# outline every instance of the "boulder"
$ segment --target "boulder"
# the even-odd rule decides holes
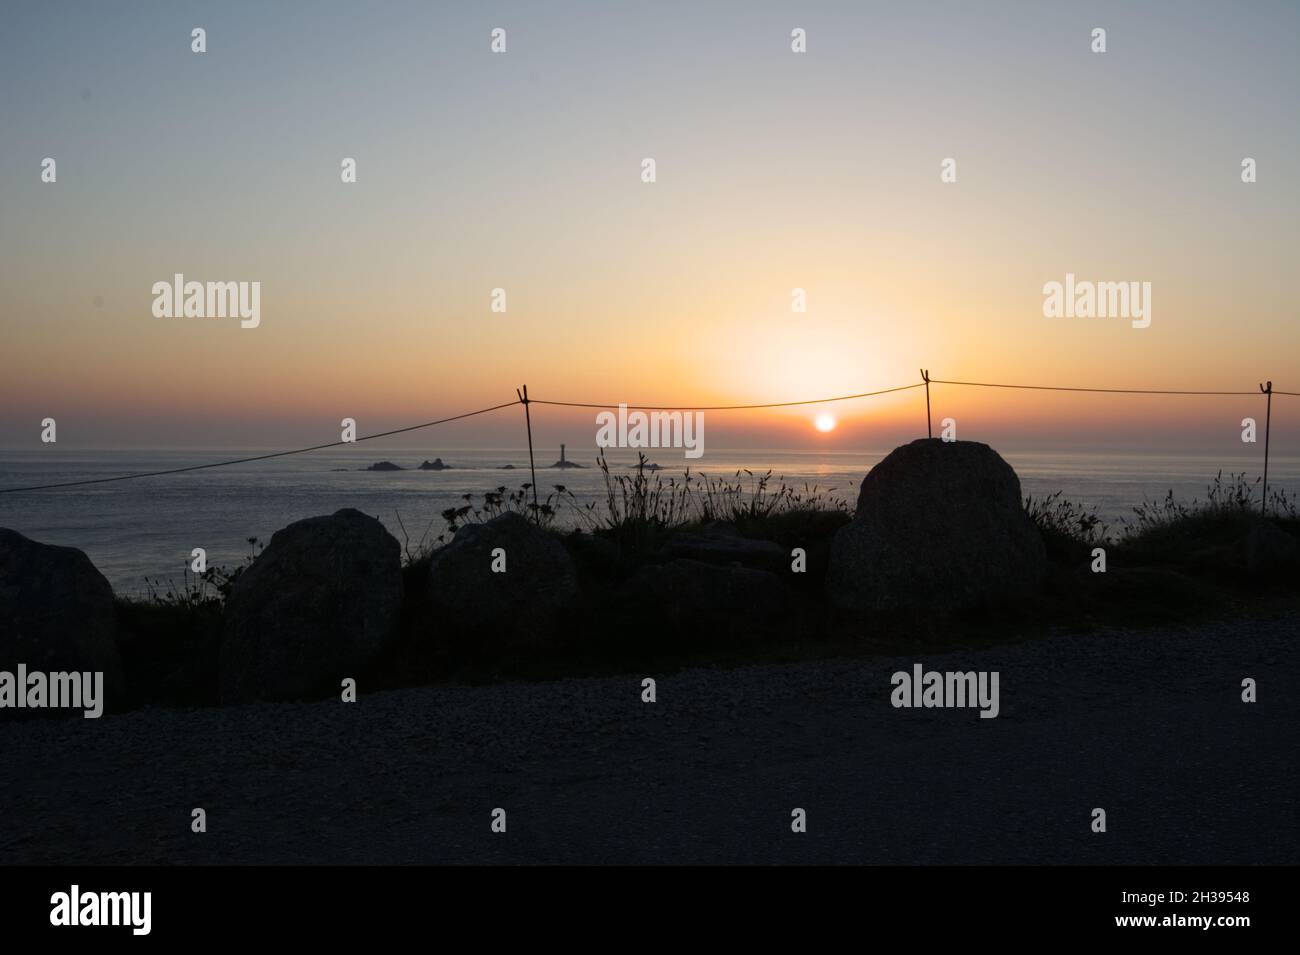
[[[843,611],[865,612],[901,610],[946,611],[1004,603],[1024,596],[1041,582],[1046,572],[1046,553],[1040,534],[1024,510],[1019,480],[1012,468],[989,446],[975,442],[921,439],[895,449],[866,475],[861,487],[854,519],[835,534],[826,584],[832,604]]]
[[[664,564],[642,566],[615,594],[612,615],[619,630],[630,630],[656,648],[683,646],[743,646],[765,637],[802,633],[803,622],[799,617],[801,603],[780,577],[767,571],[736,566],[725,566],[680,558]]]
[[[238,577],[227,602],[220,659],[222,700],[228,702],[299,699],[338,691],[343,678],[356,677],[397,635],[403,592],[399,545],[378,520],[348,508],[331,515],[303,519],[277,531],[259,557]]]
[[[441,635],[452,644],[480,649],[535,646],[549,642],[560,630],[565,612],[578,593],[577,575],[572,559],[560,541],[518,512],[508,512],[483,523],[467,524],[458,529],[450,544],[433,554],[429,575],[430,607]],[[505,572],[493,572],[494,550],[503,550]]]
[[[105,707],[112,710],[120,699],[123,686],[121,661],[116,641],[116,623],[113,594],[108,582],[81,549],[38,543],[15,531],[0,528],[0,670],[15,672],[18,664],[25,664],[29,672],[103,672]]]
[[[1244,564],[1250,574],[1268,577],[1279,573],[1295,563],[1300,556],[1300,543],[1293,537],[1270,522],[1261,520],[1254,523],[1240,543],[1239,547]]]
[[[789,552],[773,541],[752,539],[741,536],[734,526],[714,521],[695,532],[678,532],[667,543],[663,550],[668,556],[716,564],[733,564],[773,571],[780,571],[787,568],[789,563]]]

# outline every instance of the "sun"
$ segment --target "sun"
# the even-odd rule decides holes
[[[818,431],[825,433],[832,431],[836,426],[836,419],[828,413],[822,413],[817,415],[814,421],[814,425]]]

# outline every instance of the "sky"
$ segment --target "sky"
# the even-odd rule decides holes
[[[1032,384],[1252,391],[1263,381],[1300,393],[1300,340],[1295,291],[1300,163],[1300,7],[1293,3],[374,3],[10,2],[0,23],[0,448],[39,449],[42,418],[56,418],[60,447],[292,447],[337,439],[344,416],[368,434],[510,401],[524,382],[533,397],[566,401],[690,406],[792,401],[871,391],[933,378]],[[1149,447],[1239,450],[1242,416],[1264,416],[1264,399],[1079,395],[935,386],[932,416],[954,418],[959,436],[1016,448]],[[757,412],[709,412],[706,433],[715,447],[883,448],[925,432],[923,390],[880,398]],[[1082,280],[1151,282],[1151,322],[1043,316],[1043,286],[1070,273]],[[189,280],[261,282],[261,321],[155,317],[152,287],[179,272]],[[514,408],[406,439],[426,449],[522,444],[523,416]],[[594,444],[595,410],[532,407],[539,444]],[[1274,440],[1300,452],[1300,398],[1274,398]],[[506,53],[490,52],[491,30],[506,30]],[[343,158],[356,159],[357,182],[340,181]],[[792,29],[806,30],[807,53],[791,52]],[[1257,182],[1241,182],[1242,158],[1256,160]],[[811,420],[829,411],[839,426],[822,434]],[[207,52],[191,52],[193,28],[206,29]],[[57,182],[41,182],[43,158],[56,159]],[[1093,28],[1106,29],[1106,53],[1091,52]],[[506,312],[491,311],[492,289],[506,289]],[[956,182],[940,181],[944,159],[956,159]],[[656,160],[656,182],[641,181],[645,157]],[[806,291],[806,312],[792,310],[794,288]]]

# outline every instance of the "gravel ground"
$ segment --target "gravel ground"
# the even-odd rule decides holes
[[[640,676],[391,691],[342,702],[140,711],[113,717],[0,723],[0,863],[719,863],[1300,863],[1296,815],[1300,614],[1277,618],[1176,630],[1109,631],[957,653],[656,673],[658,702],[641,703]],[[894,709],[889,675],[916,662],[930,669],[1000,671],[1001,716],[980,720],[975,709]],[[190,832],[191,808],[207,810],[208,832]],[[1256,678],[1259,702],[1241,702],[1241,679]],[[494,807],[508,810],[506,834],[489,831]],[[1092,808],[1107,810],[1107,833],[1090,832]],[[793,807],[807,810],[807,833],[790,832]]]

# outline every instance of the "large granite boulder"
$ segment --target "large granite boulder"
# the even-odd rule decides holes
[[[780,577],[768,571],[732,565],[727,566],[679,558],[666,563],[643,566],[616,592],[611,617],[617,631],[644,638],[648,645],[663,648],[711,646],[742,647],[776,636],[787,638],[801,634],[807,621],[802,617],[802,603]]]
[[[123,686],[121,662],[117,645],[113,595],[109,583],[80,549],[38,543],[15,531],[0,528],[0,669],[15,674],[18,664],[25,664],[28,672],[103,672],[105,709],[116,708]]]
[[[714,521],[695,531],[681,531],[670,538],[663,550],[667,556],[713,564],[738,565],[776,572],[788,570],[790,562],[790,552],[773,541],[746,538],[732,525]]]
[[[343,678],[354,677],[395,638],[400,619],[403,590],[399,544],[377,520],[350,508],[331,515],[303,519],[276,532],[257,560],[238,577],[227,603],[221,650],[221,697],[227,702],[300,699],[337,691]]]
[[[1300,542],[1271,522],[1260,520],[1252,524],[1248,532],[1238,545],[1241,561],[1250,575],[1268,578],[1281,575],[1300,561]]]
[[[483,523],[468,524],[458,529],[451,543],[434,554],[429,571],[429,600],[440,637],[455,646],[483,649],[538,646],[553,640],[562,629],[564,613],[578,594],[577,574],[572,559],[559,540],[516,512],[508,512]],[[494,567],[504,566],[504,572],[494,571]]]
[[[837,532],[832,544],[827,586],[831,602],[839,609],[856,612],[901,610],[944,611],[1003,603],[1024,596],[1042,581],[1046,571],[1046,553],[1040,534],[1024,510],[1019,480],[1012,468],[989,446],[975,442],[921,439],[895,449],[869,472],[862,483],[854,520]]]

